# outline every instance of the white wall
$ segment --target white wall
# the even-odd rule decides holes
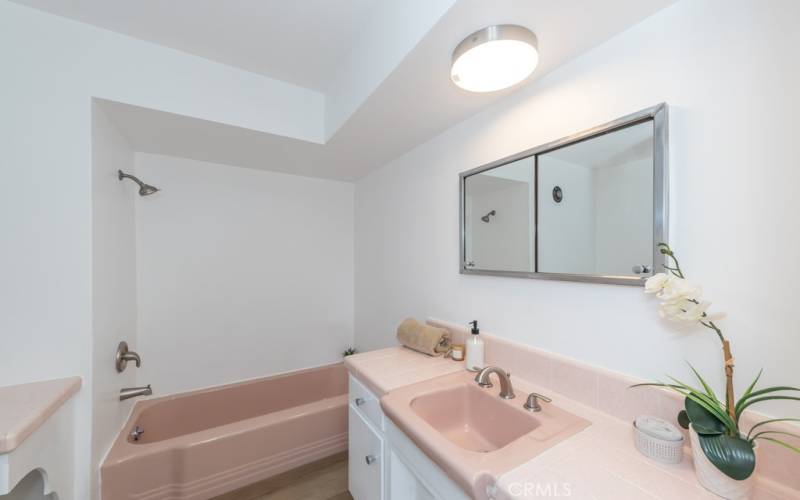
[[[794,136],[800,100],[800,66],[793,64],[800,41],[800,3],[790,0],[754,1],[684,0],[603,44],[500,103],[450,129],[356,183],[356,344],[361,350],[390,345],[397,323],[406,316],[435,317],[464,323],[477,317],[486,331],[636,376],[656,378],[668,373],[689,379],[684,359],[696,364],[718,386],[722,384],[721,350],[715,337],[704,330],[680,331],[658,319],[655,303],[635,287],[458,275],[458,172],[606,122],[663,101],[670,103],[671,239],[689,276],[705,285],[706,297],[731,314],[722,323],[736,354],[736,385],[739,390],[764,366],[763,384],[797,384],[797,360],[800,356],[795,310],[800,268],[794,265],[800,241],[799,225],[789,222],[800,210],[796,189],[800,182]],[[762,411],[800,417],[796,404],[762,406]]]
[[[593,179],[593,170],[588,167],[571,163],[549,155],[543,155],[539,157],[538,208],[538,271],[543,272],[585,274],[593,274],[595,269],[595,229]],[[562,202],[556,202],[552,195],[555,185],[562,189]]]
[[[592,176],[594,199],[594,240],[595,272],[608,275],[631,275],[633,266],[644,264],[652,265],[653,257],[653,223],[651,207],[653,207],[653,164],[652,160],[637,160],[631,162],[593,169]]]
[[[129,364],[127,370],[121,374],[117,373],[114,363],[114,354],[120,341],[126,340],[134,351],[137,347],[136,258],[135,218],[134,202],[139,188],[131,180],[119,181],[117,174],[118,168],[127,173],[134,173],[134,153],[107,118],[99,105],[92,103],[92,215],[93,221],[92,244],[92,334],[92,369],[94,382],[91,388],[93,404],[92,419],[92,470],[97,469],[120,430],[130,411],[134,400],[119,402],[119,388],[134,386],[136,381],[136,369],[134,364]],[[92,484],[93,496],[97,495],[99,482],[95,479]]]
[[[0,0],[0,110],[0,148],[3,152],[0,176],[7,187],[0,199],[0,259],[4,264],[0,288],[0,346],[12,346],[0,352],[0,385],[77,375],[84,377],[83,389],[76,397],[76,499],[89,497],[92,415],[92,243],[91,96],[99,97],[313,141],[323,138],[323,95],[216,63]]]
[[[136,171],[143,181],[163,189],[154,196],[137,197],[137,229],[139,292],[139,351],[143,359],[138,383],[152,384],[155,394],[162,395],[338,361],[343,350],[353,343],[353,184],[274,173],[163,156],[136,153]]]

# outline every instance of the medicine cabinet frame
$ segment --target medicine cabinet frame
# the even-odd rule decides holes
[[[460,236],[459,273],[467,275],[482,275],[609,284],[643,286],[646,279],[656,273],[662,272],[667,258],[659,252],[658,243],[668,242],[668,201],[669,191],[668,152],[668,108],[666,103],[662,103],[612,121],[566,137],[512,155],[464,172],[459,173],[459,232]],[[653,126],[653,256],[651,270],[636,276],[618,276],[610,275],[533,272],[475,269],[468,267],[466,260],[466,222],[465,218],[466,200],[466,179],[471,176],[510,163],[529,157],[536,158],[535,174],[534,231],[538,234],[538,156],[567,146],[652,120]],[[538,254],[538,235],[536,233],[534,251]]]

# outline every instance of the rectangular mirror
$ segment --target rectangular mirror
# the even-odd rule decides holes
[[[470,244],[466,250],[467,267],[473,267],[480,262],[480,269],[531,272],[535,271],[534,219],[535,183],[535,158],[524,158],[466,178],[465,218],[467,222],[465,229],[467,240]]]
[[[483,274],[638,285],[661,268],[664,258],[656,248],[657,242],[666,241],[667,165],[666,106],[662,104],[567,138],[509,157],[461,174],[461,272],[465,274]]]

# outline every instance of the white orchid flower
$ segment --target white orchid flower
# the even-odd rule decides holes
[[[683,311],[681,302],[677,301],[673,302],[666,302],[662,303],[659,307],[659,314],[663,319],[667,319],[673,321],[677,321],[679,316]]]
[[[681,313],[676,316],[679,321],[690,322],[697,322],[703,319],[707,309],[711,304],[710,302],[704,301],[697,303],[686,301],[685,305]]]
[[[702,293],[702,288],[684,279],[673,276],[667,280],[662,289],[656,296],[664,302],[679,302],[687,300],[698,300]]]
[[[723,312],[716,312],[714,313],[707,313],[706,319],[705,317],[703,321],[712,322],[718,321],[724,319],[727,315],[727,313]]]
[[[724,313],[707,314],[707,311],[712,303],[705,301],[695,302],[691,300],[675,300],[662,303],[659,308],[659,313],[662,318],[677,322],[690,323],[702,322],[707,323],[712,321],[716,321],[724,317]]]
[[[647,279],[645,283],[645,293],[652,294],[661,292],[661,291],[672,276],[665,273],[658,273]]]
[[[646,280],[644,292],[648,294],[655,294],[661,301],[659,308],[659,314],[662,318],[683,323],[701,323],[708,328],[713,329],[719,333],[719,329],[713,324],[726,316],[724,312],[707,313],[711,303],[701,299],[702,290],[700,286],[681,277],[682,273],[676,259],[674,260],[676,269],[670,268],[673,272],[655,274]]]

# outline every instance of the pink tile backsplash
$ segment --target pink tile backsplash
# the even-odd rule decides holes
[[[662,415],[660,409],[659,392],[652,390],[648,387],[642,387],[632,388],[631,386],[639,382],[635,379],[621,374],[607,372],[598,374],[598,409],[620,419],[631,422],[639,415],[644,414],[652,415],[673,420],[675,415]]]
[[[553,361],[552,372],[552,386],[554,390],[570,398],[594,408],[599,407],[598,376],[597,372],[586,366],[572,360],[565,358]]]
[[[658,387],[629,388],[630,386],[645,381],[489,334],[482,333],[486,346],[486,363],[500,366],[519,378],[545,387],[616,418],[630,422],[638,415],[647,414],[657,416],[676,424],[677,413],[683,408],[683,399],[680,395]],[[796,491],[787,492],[786,498],[794,497],[800,489],[800,455],[768,442],[761,442],[757,451],[759,476]],[[449,330],[454,341],[461,343],[468,333],[467,328],[444,321],[429,319],[428,324]],[[769,418],[753,412],[747,412],[742,418],[742,429],[748,429],[753,423]],[[798,426],[787,423],[770,424],[771,429],[798,433]],[[688,432],[681,429],[685,435],[688,447]]]

